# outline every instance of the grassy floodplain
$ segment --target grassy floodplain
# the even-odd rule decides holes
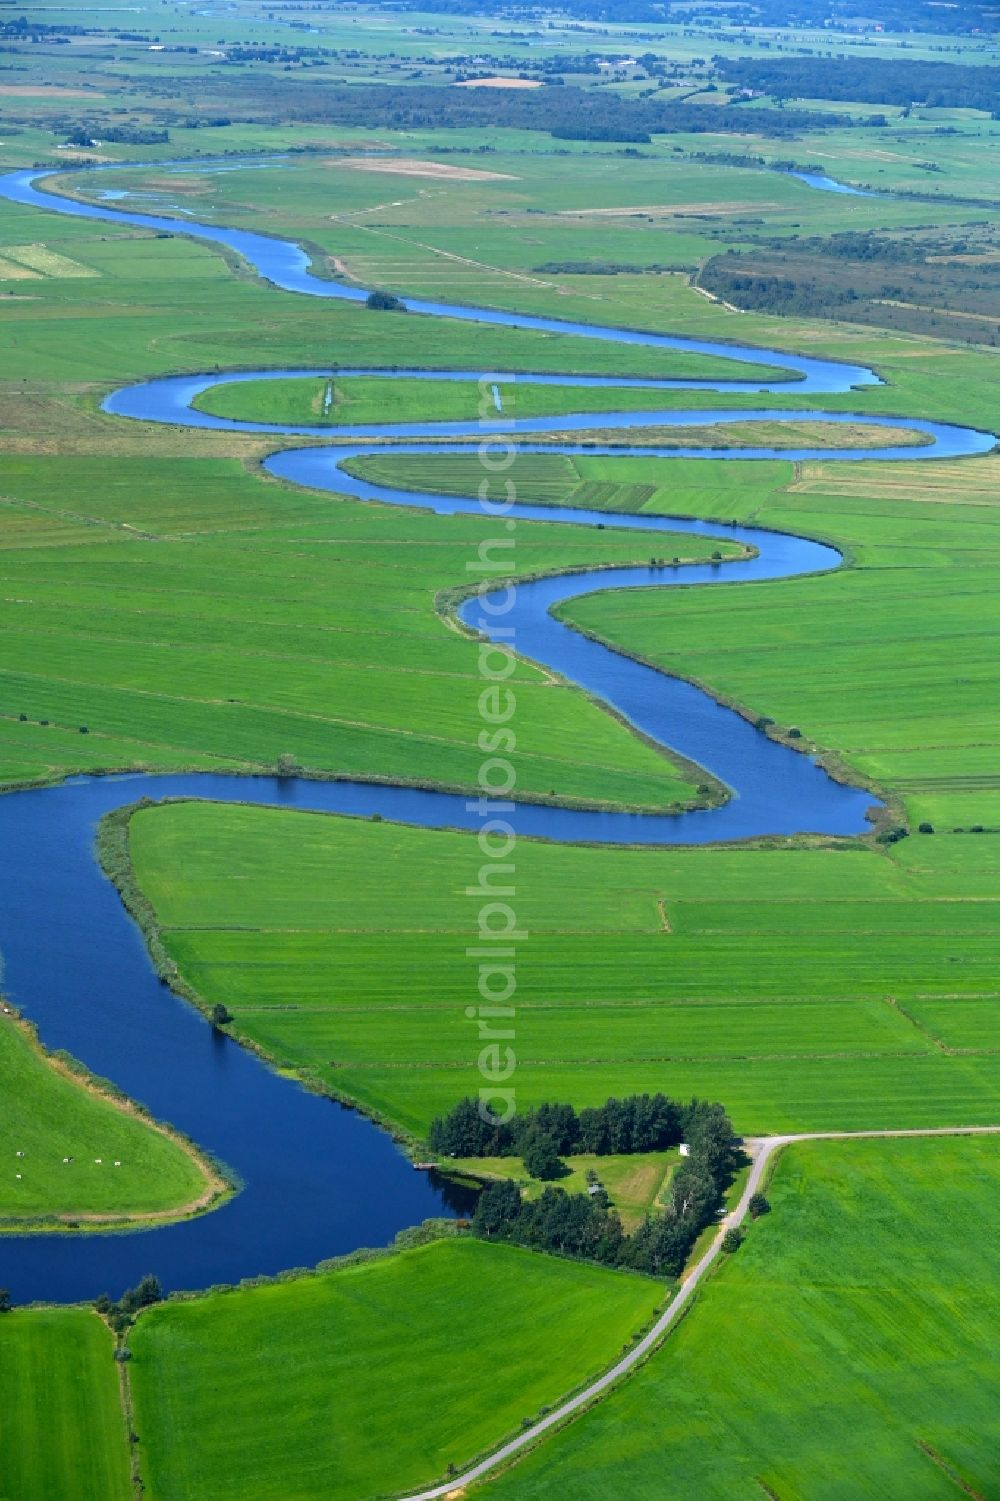
[[[331,83],[452,83],[455,54],[506,52],[505,72],[558,57],[575,85],[574,53],[651,50],[671,64],[668,97],[709,105],[714,52],[796,56],[831,48],[829,29],[744,27],[734,13],[670,24],[544,21],[544,50],[520,19],[354,10],[159,9],[119,20],[71,2],[43,15],[101,29],[68,45],[5,39],[3,162],[69,162],[66,119],[93,120],[99,156],[145,164],[60,184],[68,193],[127,192],[126,204],[299,238],[321,274],[412,296],[813,353],[877,367],[885,384],[816,401],[791,385],[766,399],[790,424],[711,432],[714,442],[868,442],[868,432],[802,425],[804,408],[996,424],[995,303],[946,298],[958,255],[995,257],[1000,126],[983,111],[891,107],[877,129],[872,104],[819,102],[831,126],[791,140],[761,133],[765,99],[740,110],[740,134],[684,129],[642,144],[560,140],[526,129],[342,126],[321,111]],[[645,1088],[720,1096],[744,1129],[955,1123],[997,1118],[997,862],[996,457],[960,464],[680,464],[550,457],[517,466],[521,499],[752,521],[836,540],[850,565],[834,575],[776,585],[594,597],[567,607],[572,624],[709,686],[885,792],[909,840],[659,852],[518,846],[519,897],[528,927],[517,1016],[520,1099],[591,1102]],[[440,613],[487,531],[468,517],[447,520],[291,490],[260,475],[271,439],[128,424],[99,410],[116,384],[171,372],[294,367],[333,370],[338,422],[476,417],[472,387],[344,380],[339,368],[378,366],[748,379],[764,371],[691,356],[278,295],[235,258],[187,240],[1,205],[0,234],[0,785],[123,767],[261,770],[287,755],[312,772],[469,785],[477,771],[475,653]],[[926,1141],[800,1147],[778,1166],[771,1214],[707,1289],[666,1349],[617,1395],[495,1486],[520,1500],[758,1496],[923,1501],[996,1493],[995,1143]],[[357,1501],[439,1477],[612,1359],[663,1294],[649,1283],[468,1241],[448,1241],[335,1273],[158,1307],[133,1332],[139,1452],[150,1501]],[[181,973],[204,999],[229,1005],[236,1033],[319,1085],[352,1097],[412,1133],[479,1082],[465,1008],[475,977],[462,958],[473,916],[462,894],[479,861],[469,838],[302,815],[181,805],[135,817],[132,857]],[[0,1496],[5,1501],[123,1501],[131,1492],[109,1338],[92,1314],[72,1308],[0,1316]],[[689,799],[698,774],[659,755],[574,691],[521,664],[518,784],[528,795],[661,808]],[[713,298],[702,267],[731,251],[763,266],[848,230],[922,242],[929,308],[878,295],[850,318],[742,312]],[[13,1128],[47,1150],[70,1128],[103,1156],[104,1105],[82,1095],[0,1031],[0,1079],[15,1086]],[[643,560],[634,536],[540,525],[520,528],[518,569],[525,573]],[[515,387],[514,414],[719,406],[715,392],[577,393]],[[987,38],[837,33],[847,56],[995,62]],[[311,421],[320,386],[270,383],[205,397],[236,416]],[[462,460],[374,458],[374,477],[474,495],[482,475]],[[821,162],[834,175],[913,197],[837,198],[735,157]],[[660,1163],[595,1163],[631,1214],[655,1201]],[[220,49],[270,34],[335,53],[232,65]],[[179,1163],[140,1157],[136,1121],[119,1184],[160,1192]],[[280,163],[172,169],[167,157],[307,148]],[[66,1208],[59,1171],[14,1182],[33,1213]],[[103,140],[120,120],[170,128],[159,143]],[[630,67],[593,99],[635,99],[651,83]],[[702,558],[715,541],[664,539],[656,549]]]
[[[214,1197],[213,1174],[184,1146],[63,1069],[57,1069],[24,1028],[7,1015],[0,1018],[0,1074],[4,1082],[0,1098],[0,1139],[3,1156],[0,1166],[0,1231],[51,1227],[53,1216],[85,1226],[91,1220],[167,1215]]]
[[[336,428],[348,424],[383,424],[422,421],[494,421],[503,416],[522,418],[617,410],[660,411],[670,408],[670,392],[627,388],[597,389],[531,385],[529,376],[519,384],[511,381],[487,382],[484,395],[476,382],[423,381],[402,377],[392,382],[372,377],[264,380],[211,388],[195,399],[195,407],[212,415],[244,421]],[[642,428],[609,436],[611,442],[668,444],[672,446],[800,448],[804,446],[842,448],[921,444],[931,440],[903,426],[892,428],[863,423],[840,424],[799,418],[792,412],[787,420],[699,425],[696,419],[686,426]]]
[[[98,457],[18,458],[0,457],[6,525],[0,557],[5,643],[0,682],[0,781],[32,780],[88,769],[267,769],[284,753],[314,772],[472,787],[478,771],[478,649],[435,611],[440,591],[466,582],[480,544],[502,524],[473,517],[436,518],[299,491],[248,473],[236,459],[160,460],[122,456],[112,470]],[[518,775],[523,794],[660,807],[694,796],[691,774],[631,735],[583,693],[526,662],[517,669],[518,692],[531,711],[520,740]],[[620,532],[573,531],[541,524],[523,527],[516,567],[526,573],[574,570],[601,558],[610,563],[645,561],[649,542]],[[664,539],[659,543],[686,558],[707,558],[717,546],[711,539]],[[71,508],[52,500],[73,491]]]
[[[0,1320],[0,1495],[12,1501],[127,1501],[132,1497],[125,1423],[119,1397],[118,1373],[112,1359],[112,1335],[92,1311],[76,1308],[15,1310]]]
[[[996,1102],[995,963],[996,841],[985,835],[913,836],[892,847],[841,846],[656,850],[568,847],[523,840],[518,843],[518,914],[530,938],[519,952],[517,1004],[518,1099],[524,1105],[563,1099],[581,1106],[644,1090],[723,1098],[742,1131],[988,1123]],[[464,891],[480,866],[473,836],[276,810],[186,803],[139,811],[131,821],[130,846],[136,879],[155,906],[167,951],[197,994],[234,1012],[236,1030],[277,1060],[420,1136],[432,1117],[478,1086],[476,1035],[464,1013],[477,976],[463,954],[476,920]]]
[[[130,1340],[134,1355],[130,1368],[145,1480],[155,1501],[187,1501],[196,1494],[217,1501],[314,1501],[364,1501],[430,1482],[513,1430],[591,1372],[597,1372],[646,1324],[663,1297],[663,1288],[651,1280],[476,1241],[451,1239],[314,1277],[163,1305],[142,1316]]]
[[[778,733],[793,727],[849,770],[900,796],[914,826],[928,820],[940,831],[1000,824],[1000,787],[992,748],[1000,685],[995,644],[1000,618],[993,581],[1000,548],[1000,514],[995,503],[1000,460],[992,455],[961,461],[806,463],[567,458],[526,455],[511,472],[522,499],[543,503],[718,518],[818,536],[842,548],[850,565],[821,577],[719,590],[662,589],[588,595],[560,607],[561,618],[669,671],[694,678],[755,714],[772,718]],[[353,462],[358,473],[385,484],[465,493],[474,476],[467,460],[431,456],[405,459],[374,456]],[[980,856],[967,848],[970,865]]]
[[[886,1496],[943,1501],[960,1493],[989,1498],[999,1487],[996,1347],[997,1212],[1000,1160],[995,1139],[811,1143],[786,1150],[769,1191],[774,1212],[754,1225],[743,1248],[713,1278],[659,1355],[612,1397],[480,1493],[510,1501],[547,1501],[554,1496],[590,1501],[616,1494],[642,1501],[727,1501],[741,1495],[806,1496],[812,1501],[882,1501]]]

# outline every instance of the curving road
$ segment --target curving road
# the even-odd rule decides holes
[[[753,1159],[745,1187],[736,1206],[723,1217],[712,1242],[681,1283],[672,1301],[643,1338],[597,1379],[468,1470],[439,1485],[405,1496],[401,1501],[428,1501],[460,1495],[464,1488],[490,1474],[589,1405],[643,1361],[652,1352],[678,1320],[720,1254],[726,1230],[739,1226],[747,1216],[750,1198],[759,1189],[773,1156],[786,1146],[797,1142],[878,1138],[955,1136],[1000,1134],[1000,1125],[913,1129],[887,1129],[852,1132],[806,1132],[745,1139],[744,1146]]]

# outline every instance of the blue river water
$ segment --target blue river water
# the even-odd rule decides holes
[[[196,1288],[301,1266],[369,1244],[385,1244],[400,1229],[432,1214],[466,1212],[470,1196],[434,1175],[414,1171],[386,1134],[359,1114],[297,1087],[209,1026],[156,979],[140,936],[92,857],[95,825],[109,811],[142,798],[186,797],[276,805],[439,828],[479,828],[480,820],[460,795],[355,782],[196,775],[85,778],[0,798],[0,841],[18,881],[8,883],[0,916],[5,995],[36,1023],[45,1044],[66,1049],[226,1163],[244,1185],[222,1208],[183,1223],[129,1234],[46,1234],[0,1237],[0,1281],[18,1300],[72,1301],[122,1289],[152,1269],[168,1288]],[[705,693],[584,638],[552,617],[556,605],[593,590],[773,580],[832,569],[842,561],[835,549],[808,539],[754,528],[652,516],[518,504],[508,514],[515,525],[540,521],[726,539],[750,550],[744,561],[679,568],[605,568],[521,585],[504,625],[515,627],[518,650],[582,685],[650,738],[710,770],[732,793],[724,806],[676,815],[642,815],[518,804],[510,817],[520,835],[591,843],[693,844],[808,831],[852,836],[864,831],[874,800],[870,792],[833,781],[811,758],[774,742]],[[482,513],[478,501],[391,489],[358,479],[342,467],[381,438],[379,452],[427,451],[468,453],[485,428],[471,423],[389,424],[337,428],[342,446],[279,450],[266,468],[284,480],[376,502],[441,513]],[[562,331],[583,338],[705,352],[785,369],[785,381],[764,385],[552,376],[518,377],[519,382],[732,390],[835,392],[878,382],[866,369],[803,356],[424,302],[409,303],[415,313]],[[234,248],[279,288],[309,296],[359,298],[365,293],[314,277],[301,247],[264,236],[75,202],[38,188],[39,172],[19,172],[0,179],[0,196],[36,207],[193,235]],[[243,423],[197,412],[190,403],[215,383],[318,372],[269,370],[226,375],[169,377],[115,392],[105,409],[124,418],[330,438],[331,429]],[[946,424],[817,411],[794,416],[909,427],[931,440],[927,446],[851,451],[781,450],[780,457],[918,459],[986,452],[995,437]],[[500,419],[494,429],[505,436],[582,429],[761,420],[790,415],[782,410],[623,413],[612,410],[582,418]],[[696,450],[517,443],[528,451],[754,459],[773,455],[767,448]],[[459,611],[466,624],[489,635],[488,598],[468,600]],[[481,371],[419,371],[421,378],[483,379]],[[402,372],[369,371],[390,380]]]
[[[843,183],[821,172],[791,171],[790,175],[817,190],[845,196],[878,197],[883,196],[872,190],[863,189]]]

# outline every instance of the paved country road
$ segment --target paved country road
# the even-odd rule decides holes
[[[490,1473],[599,1397],[645,1358],[675,1324],[720,1253],[725,1230],[740,1225],[747,1215],[750,1198],[758,1190],[772,1157],[786,1145],[806,1141],[1000,1134],[1000,1125],[984,1126],[873,1130],[854,1132],[807,1132],[744,1139],[743,1146],[752,1159],[752,1167],[737,1205],[723,1217],[712,1243],[682,1281],[673,1300],[644,1337],[600,1377],[467,1471],[431,1488],[406,1496],[402,1501],[431,1501],[461,1494],[464,1488]]]

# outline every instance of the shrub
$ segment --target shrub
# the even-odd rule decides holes
[[[740,1249],[744,1239],[744,1232],[738,1227],[730,1227],[725,1233],[722,1243],[722,1249],[725,1253],[730,1254],[734,1253]]]
[[[366,305],[369,309],[390,311],[391,310],[400,310],[405,311],[405,305],[402,300],[393,294],[377,289],[369,293],[366,299]]]
[[[748,1205],[748,1209],[750,1214],[753,1219],[757,1219],[770,1212],[771,1208],[770,1202],[762,1192],[758,1191],[753,1194],[750,1199]]]

